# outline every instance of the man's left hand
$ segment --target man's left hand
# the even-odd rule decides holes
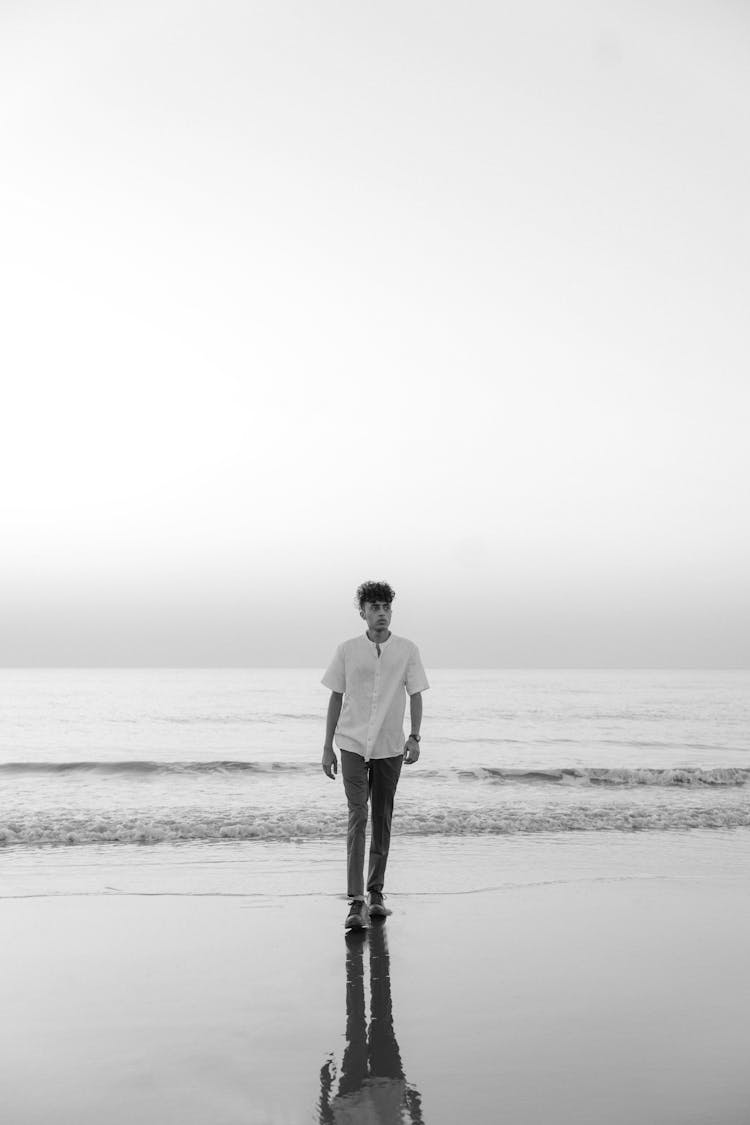
[[[420,744],[410,737],[405,743],[404,754],[404,764],[408,765],[418,761],[420,754]]]

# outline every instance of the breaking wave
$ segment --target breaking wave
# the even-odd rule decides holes
[[[729,767],[617,768],[572,767],[525,769],[477,766],[469,768],[420,768],[413,778],[470,781],[493,783],[545,785],[691,787],[738,787],[750,783],[750,768]],[[107,761],[89,760],[58,762],[17,761],[0,764],[0,775],[46,774],[51,775],[92,773],[96,774],[137,776],[178,774],[187,775],[225,774],[320,773],[320,762],[290,761],[260,761],[229,759],[202,761],[177,761],[133,760]]]
[[[750,768],[726,767],[707,768],[689,767],[665,768],[614,768],[572,767],[526,770],[489,767],[475,767],[467,770],[457,770],[459,777],[465,780],[541,784],[568,783],[586,785],[639,786],[742,786],[750,782]]]
[[[0,774],[22,775],[27,774],[67,774],[84,773],[137,775],[259,773],[287,772],[292,773],[319,771],[321,765],[304,762],[266,762],[229,759],[225,760],[164,762],[149,760],[104,761],[90,760],[59,762],[41,762],[25,761],[0,763]]]

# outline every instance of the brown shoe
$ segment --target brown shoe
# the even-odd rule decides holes
[[[371,891],[369,894],[369,916],[386,917],[392,913],[390,909],[385,907],[382,893],[378,891]]]
[[[366,902],[362,900],[354,899],[349,903],[349,911],[345,923],[345,929],[364,929],[369,927],[369,915]]]

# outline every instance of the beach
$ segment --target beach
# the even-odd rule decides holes
[[[434,1125],[457,1121],[706,1123],[733,1125],[748,1121],[750,1086],[746,1063],[750,928],[750,834],[742,830],[673,834],[609,833],[603,849],[600,833],[447,840],[403,836],[394,846],[388,903],[394,914],[360,938],[344,939],[340,842],[248,843],[206,848],[74,849],[31,857],[9,849],[0,856],[4,950],[0,973],[3,1120],[12,1125],[86,1125],[97,1122],[169,1125],[423,1120]]]

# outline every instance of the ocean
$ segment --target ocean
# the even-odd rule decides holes
[[[206,850],[227,841],[300,841],[341,838],[347,822],[342,782],[326,779],[320,765],[328,693],[319,682],[323,669],[0,669],[0,849],[31,850],[195,844]],[[432,670],[425,705],[421,760],[403,771],[396,801],[394,832],[433,837],[628,832],[667,833],[699,829],[747,832],[750,827],[750,671],[625,670]]]

